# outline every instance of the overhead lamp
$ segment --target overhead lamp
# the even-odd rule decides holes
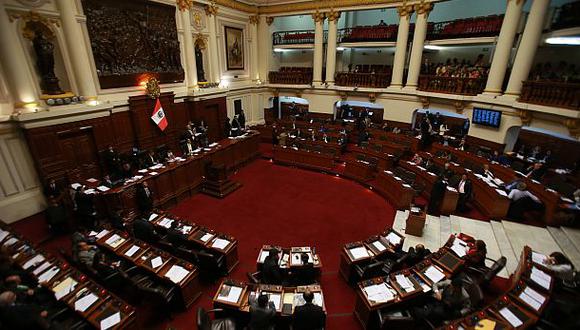
[[[424,48],[430,50],[441,50],[445,48],[441,46],[431,45],[425,45]]]
[[[336,50],[339,51],[343,51],[347,48],[343,47],[336,47]]]
[[[283,52],[287,50],[280,48],[274,48],[274,52]]]
[[[580,37],[550,37],[552,38],[548,38],[544,41],[548,44],[557,45],[580,45]]]

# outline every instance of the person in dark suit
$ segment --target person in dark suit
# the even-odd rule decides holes
[[[185,235],[179,230],[178,225],[179,225],[178,221],[174,220],[171,224],[169,228],[167,229],[167,233],[166,240],[175,248],[177,248],[185,246],[187,241],[187,236]]]
[[[463,174],[456,188],[459,194],[457,206],[457,210],[463,213],[466,209],[466,203],[471,199],[472,195],[472,184],[471,180],[468,179],[466,174]]]
[[[424,260],[427,256],[431,254],[430,250],[426,248],[422,244],[418,244],[414,247],[410,247],[408,251],[407,256],[405,259],[406,263],[409,267],[411,267]]]
[[[59,233],[64,232],[66,225],[67,220],[66,213],[63,203],[59,203],[54,199],[49,200],[49,205],[46,211],[46,220],[48,224],[50,230],[55,233]]]
[[[48,312],[35,304],[30,304],[17,301],[17,294],[11,291],[5,291],[0,294],[0,318],[3,328],[10,329],[50,329],[50,324],[46,318],[48,316]]]
[[[533,180],[540,181],[542,181],[541,180],[545,173],[545,169],[543,165],[544,164],[537,162],[539,163],[534,163],[533,165],[528,168],[528,172],[525,176]]]
[[[139,208],[143,213],[147,213],[150,212],[153,206],[153,195],[149,187],[147,181],[144,181],[138,186],[137,191],[137,200]]]
[[[302,285],[309,285],[315,283],[315,277],[314,264],[309,261],[309,257],[307,253],[302,253],[300,257],[301,258],[302,266],[297,269],[293,273],[295,280],[295,284],[299,286]]]
[[[269,301],[268,295],[262,294],[256,299],[250,299],[250,321],[248,326],[250,330],[275,330],[274,318],[276,315],[276,311],[274,303],[271,301]]]
[[[78,189],[75,195],[75,200],[77,208],[77,213],[80,219],[82,224],[88,228],[93,228],[95,224],[96,210],[95,212],[92,196],[89,194],[85,193],[86,189],[85,185],[78,188]]]
[[[194,148],[192,144],[190,139],[185,138],[180,141],[180,146],[182,153],[182,155],[189,155],[193,153]]]
[[[231,126],[229,117],[226,117],[224,124],[224,135],[225,137],[229,137],[231,134],[231,132],[232,126]]]
[[[143,168],[147,168],[152,166],[158,163],[158,161],[153,151],[154,150],[149,150],[147,154],[145,155],[143,160],[142,162],[142,166]]]
[[[241,135],[241,124],[239,120],[239,115],[235,115],[231,122],[232,137],[233,136],[237,136]]]
[[[110,144],[103,154],[105,163],[109,172],[114,173],[118,172],[121,162],[120,158],[118,154]]]
[[[312,303],[314,298],[314,294],[310,291],[303,292],[303,297],[306,303],[301,306],[297,306],[294,311],[292,318],[292,324],[293,330],[319,330],[324,328],[326,316],[322,308]]]
[[[54,179],[50,179],[44,189],[44,193],[47,199],[54,199],[58,200],[61,198],[62,194],[62,188],[58,185]]]
[[[137,238],[147,242],[155,242],[159,240],[159,236],[154,227],[151,223],[144,219],[139,217],[133,221],[133,233],[135,236]]]
[[[262,272],[261,272],[263,284],[271,284],[280,285],[282,282],[282,276],[281,271],[279,265],[279,251],[273,247],[269,252],[269,255],[265,259],[262,266]]]
[[[124,162],[121,169],[119,173],[119,178],[122,179],[127,179],[132,177],[133,175],[133,173],[131,165],[129,162]]]
[[[113,188],[115,185],[115,184],[111,179],[109,175],[105,175],[102,180],[101,185],[109,188]]]
[[[442,175],[448,178],[452,177],[455,174],[453,170],[452,170],[449,162],[445,162],[443,172]]]
[[[447,179],[443,176],[439,176],[433,185],[430,196],[430,199],[428,207],[428,213],[432,215],[439,215],[441,205],[444,197],[445,191],[447,187]]]
[[[120,230],[124,230],[125,228],[124,220],[120,210],[117,210],[110,213],[109,218],[109,222],[113,228]]]
[[[245,114],[242,108],[239,113],[239,117],[238,119],[242,129],[243,130],[245,129],[246,121]]]

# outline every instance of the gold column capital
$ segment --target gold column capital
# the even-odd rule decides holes
[[[533,115],[531,111],[527,110],[520,110],[519,113],[518,113],[523,126],[528,126],[531,122],[533,118]]]
[[[326,17],[327,17],[329,22],[332,21],[336,21],[340,18],[341,14],[340,12],[336,12],[333,10],[329,11],[331,12],[326,13]]]
[[[414,9],[417,13],[419,15],[426,15],[430,13],[430,12],[433,8],[433,4],[429,2],[425,3],[427,2],[422,1],[421,3],[414,5]]]
[[[399,16],[402,17],[410,17],[414,11],[414,9],[412,5],[409,5],[405,3],[402,5],[397,7],[397,11]]]
[[[254,25],[258,24],[259,20],[259,16],[257,15],[252,15],[250,16],[249,17],[249,23],[253,25]]]
[[[274,21],[274,17],[266,17],[266,19],[265,19],[268,26],[272,25],[272,24]]]
[[[563,123],[568,129],[570,133],[570,135],[576,138],[580,137],[580,119],[564,119]]]
[[[218,6],[214,4],[209,4],[205,6],[205,12],[208,16],[217,15],[218,11]]]
[[[179,10],[182,11],[189,10],[191,7],[193,3],[193,0],[176,0],[176,3]]]
[[[325,18],[325,14],[317,11],[316,12],[312,14],[312,16],[313,20],[317,23],[319,22],[323,22]]]

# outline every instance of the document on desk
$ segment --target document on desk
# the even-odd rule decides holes
[[[45,270],[50,266],[53,265],[50,262],[46,261],[34,270],[33,273],[36,277],[37,276]]]
[[[158,217],[158,214],[154,213],[153,213],[149,216],[148,220],[149,222],[153,220]]]
[[[216,142],[209,144],[210,149],[211,148],[216,146],[219,144]]]
[[[382,252],[387,249],[386,248],[382,243],[380,240],[376,240],[378,241],[375,241],[371,244],[380,252]]]
[[[90,293],[75,302],[74,307],[76,311],[84,312],[94,304],[98,299],[99,298],[95,295],[96,294]]]
[[[26,262],[22,267],[26,270],[34,266],[39,264],[45,260],[45,258],[43,255],[39,254],[38,254]]]
[[[265,250],[261,250],[259,258],[259,262],[262,263],[264,262],[266,257],[269,255],[269,251]]]
[[[457,256],[461,258],[465,256],[467,253],[467,247],[463,245],[459,242],[458,243],[456,238],[453,243],[451,247],[451,249]]]
[[[48,282],[56,275],[60,272],[60,268],[59,268],[56,266],[54,266],[47,271],[42,274],[38,277],[38,281],[39,283]]]
[[[169,218],[163,218],[159,223],[159,225],[165,228],[170,228],[174,220]]]
[[[394,232],[390,232],[386,237],[386,238],[392,245],[396,246],[400,244],[401,242],[401,237],[395,233]]]
[[[523,323],[517,316],[516,316],[506,307],[504,307],[499,311],[502,316],[514,327],[516,328],[524,324]]]
[[[266,293],[269,299],[269,301],[273,302],[275,306],[275,309],[278,310],[280,309],[282,297],[281,293]]]
[[[10,233],[10,232],[2,230],[0,230],[0,241],[3,241]]]
[[[108,234],[109,232],[109,231],[105,229],[103,230],[96,235],[96,238],[99,239],[100,239]]]
[[[132,247],[125,252],[125,256],[130,257],[132,257],[140,248],[139,246],[135,245],[132,246]]]
[[[212,243],[212,247],[224,250],[230,243],[230,241],[225,239],[219,238],[218,238]]]
[[[157,268],[162,265],[163,261],[161,257],[159,256],[158,256],[151,260],[151,265],[153,269]]]
[[[165,274],[165,277],[169,278],[171,281],[177,284],[181,282],[190,272],[186,269],[178,265],[173,265],[169,271]]]
[[[537,311],[541,308],[542,304],[536,300],[526,293],[525,289],[524,291],[521,292],[518,297],[528,305]]]
[[[349,251],[355,260],[363,258],[369,257],[369,255],[367,249],[364,247],[357,247],[355,248],[351,248]]]
[[[532,260],[533,262],[537,264],[544,265],[546,262],[548,258],[546,255],[535,252],[532,251],[532,256],[531,254]]]
[[[102,330],[106,330],[113,327],[119,323],[120,323],[121,319],[121,317],[120,312],[117,312],[106,318],[100,321],[100,329]]]
[[[215,236],[216,235],[214,235],[210,233],[206,233],[199,239],[204,242],[208,242],[209,240]]]
[[[192,229],[194,227],[189,225],[184,225],[181,229],[180,231],[185,235],[188,235]]]
[[[400,286],[407,291],[409,291],[406,289],[411,289],[411,291],[414,290],[414,287],[413,283],[404,275],[400,274],[395,276],[396,280],[399,285]]]
[[[445,278],[445,274],[432,265],[431,264],[424,272],[424,273],[433,283],[437,283],[441,281],[441,280]]]
[[[242,288],[236,286],[224,285],[221,290],[217,298],[218,300],[227,302],[232,303],[237,303],[240,297],[242,292]]]
[[[380,284],[372,285],[364,288],[364,290],[367,295],[368,300],[378,303],[384,303],[394,299],[394,297],[391,291],[384,282]]]
[[[15,244],[15,243],[19,241],[19,239],[14,237],[13,237],[9,239],[4,242],[3,246],[11,246]]]
[[[544,288],[548,290],[549,290],[552,279],[550,275],[539,269],[535,267],[532,267],[530,278],[533,281]]]
[[[119,246],[126,241],[125,238],[122,237],[117,234],[113,234],[110,238],[107,239],[105,243],[115,249]]]
[[[97,190],[101,192],[105,192],[111,189],[105,186],[99,186],[98,185]]]
[[[314,295],[313,304],[317,305],[321,307],[323,307],[323,296],[321,292],[314,292]]]
[[[71,277],[67,277],[67,278],[51,289],[55,293],[55,298],[58,300],[62,299],[65,296],[74,290],[78,282]]]
[[[501,195],[502,196],[506,197],[509,195],[504,191],[499,189],[495,189],[497,193]]]

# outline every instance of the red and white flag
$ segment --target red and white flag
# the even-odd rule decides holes
[[[159,100],[160,99],[157,99],[153,113],[151,117],[151,118],[158,127],[159,127],[163,132],[168,125],[168,122],[163,109]]]

